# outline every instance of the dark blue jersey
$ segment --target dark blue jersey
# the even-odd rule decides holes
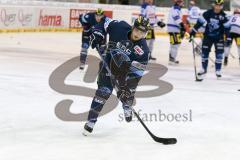
[[[109,43],[108,48],[110,48],[108,51],[106,59],[109,63],[109,59],[111,58],[111,54],[108,53],[111,52],[111,48],[114,49],[119,49],[128,55],[129,59],[133,62],[132,64],[136,65],[136,68],[140,69],[135,71],[137,72],[139,71],[138,75],[142,76],[143,72],[141,72],[145,66],[148,62],[149,58],[149,54],[150,52],[145,39],[141,39],[137,41],[132,41],[130,38],[132,27],[127,22],[123,21],[119,21],[110,19],[111,18],[106,18],[104,22],[105,23],[99,23],[98,25],[94,26],[94,29],[99,30],[109,35]]]
[[[82,14],[79,16],[79,20],[85,30],[87,30],[91,29],[91,27],[99,23],[97,22],[95,17],[95,13],[85,13],[87,14]],[[105,16],[100,20],[103,21],[104,21],[105,17]]]
[[[118,21],[107,18],[105,21],[104,26],[104,30],[109,36],[109,42],[118,43],[117,47],[124,48],[125,45],[126,49],[126,52],[131,60],[131,61],[135,61],[139,62],[143,64],[147,64],[148,62],[149,56],[149,52],[150,52],[145,39],[141,39],[137,41],[131,41],[130,38],[131,32],[133,27],[126,22],[124,21]]]
[[[226,15],[224,11],[221,11],[219,14],[215,13],[213,9],[211,9],[203,13],[203,17],[198,19],[197,23],[194,27],[194,29],[198,30],[201,26],[206,25],[206,27],[205,31],[204,36],[207,37],[214,39],[223,39],[224,37],[225,30],[227,29],[226,25],[228,21],[227,15]]]

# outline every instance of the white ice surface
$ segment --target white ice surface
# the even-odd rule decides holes
[[[166,75],[160,78],[173,84],[174,90],[166,95],[152,98],[138,99],[136,110],[142,109],[142,113],[156,113],[160,108],[163,113],[185,113],[192,109],[192,122],[146,122],[153,134],[164,137],[178,137],[178,144],[170,146],[165,146],[154,142],[138,122],[127,123],[119,121],[119,114],[123,113],[120,105],[112,112],[100,118],[91,137],[85,137],[81,134],[84,122],[66,122],[57,118],[54,112],[56,104],[63,99],[70,99],[74,100],[71,110],[74,114],[89,110],[91,98],[67,95],[63,95],[54,91],[49,87],[48,80],[53,70],[66,61],[79,55],[81,40],[80,33],[18,33],[16,34],[0,34],[0,160],[104,160],[123,159],[154,160],[158,159],[169,160],[237,160],[240,156],[240,92],[236,91],[240,88],[240,68],[236,59],[230,59],[230,65],[223,69],[223,80],[216,80],[211,64],[208,76],[202,83],[195,82],[193,73],[191,45],[184,41],[181,47],[179,57],[181,64],[177,66],[170,66]],[[167,65],[168,55],[168,37],[161,37],[156,40],[154,55],[158,59],[157,63]],[[69,77],[69,83],[89,86],[96,89],[96,84],[85,84],[82,79],[84,73],[76,70]],[[232,52],[237,57],[235,45]],[[90,50],[91,54],[96,54],[94,50]]]

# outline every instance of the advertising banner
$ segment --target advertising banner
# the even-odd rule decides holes
[[[79,16],[82,14],[90,12],[94,12],[96,10],[86,9],[70,9],[69,25],[69,28],[80,28],[81,26],[80,22],[79,21]],[[105,15],[111,18],[112,18],[113,12],[111,11],[104,11]]]

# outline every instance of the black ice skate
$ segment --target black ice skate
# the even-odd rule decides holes
[[[207,71],[203,69],[203,70],[200,71],[197,75],[198,75],[198,79],[201,80],[202,80],[206,77]]]
[[[216,75],[219,80],[222,76],[221,73],[221,72],[222,71],[216,71]]]
[[[84,126],[84,129],[82,134],[85,136],[86,136],[90,135],[93,130],[93,128],[95,124],[96,123],[88,121]]]
[[[179,64],[179,61],[178,61],[170,55],[169,56],[169,63],[170,65],[174,65]]]
[[[156,58],[151,56],[149,58],[150,60],[154,60],[155,62]]]
[[[123,106],[124,114],[124,115],[126,122],[131,122],[132,120],[132,109],[128,106]]]
[[[79,68],[80,70],[84,70],[85,66],[85,63],[84,62],[80,62],[80,67]]]

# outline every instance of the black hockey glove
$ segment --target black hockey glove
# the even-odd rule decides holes
[[[133,100],[134,99],[133,96],[132,91],[128,88],[130,87],[124,86],[120,86],[119,89],[121,89],[117,92],[117,96],[120,101],[124,104],[131,106],[132,106]]]
[[[164,28],[166,25],[164,22],[160,21],[158,23],[157,21],[157,25],[161,28]]]
[[[101,45],[105,37],[104,33],[102,31],[98,30],[94,30],[90,36],[90,44],[92,48],[92,49],[96,48],[96,47]]]
[[[117,76],[116,78],[117,82],[116,85],[117,85],[119,90],[117,92],[117,96],[118,98],[122,103],[130,105],[128,101],[130,98],[131,96],[132,98],[132,93],[130,89],[127,84],[126,78],[127,76],[127,72],[125,72],[127,71],[123,72],[122,71],[121,76]],[[128,66],[125,67],[129,68]]]

